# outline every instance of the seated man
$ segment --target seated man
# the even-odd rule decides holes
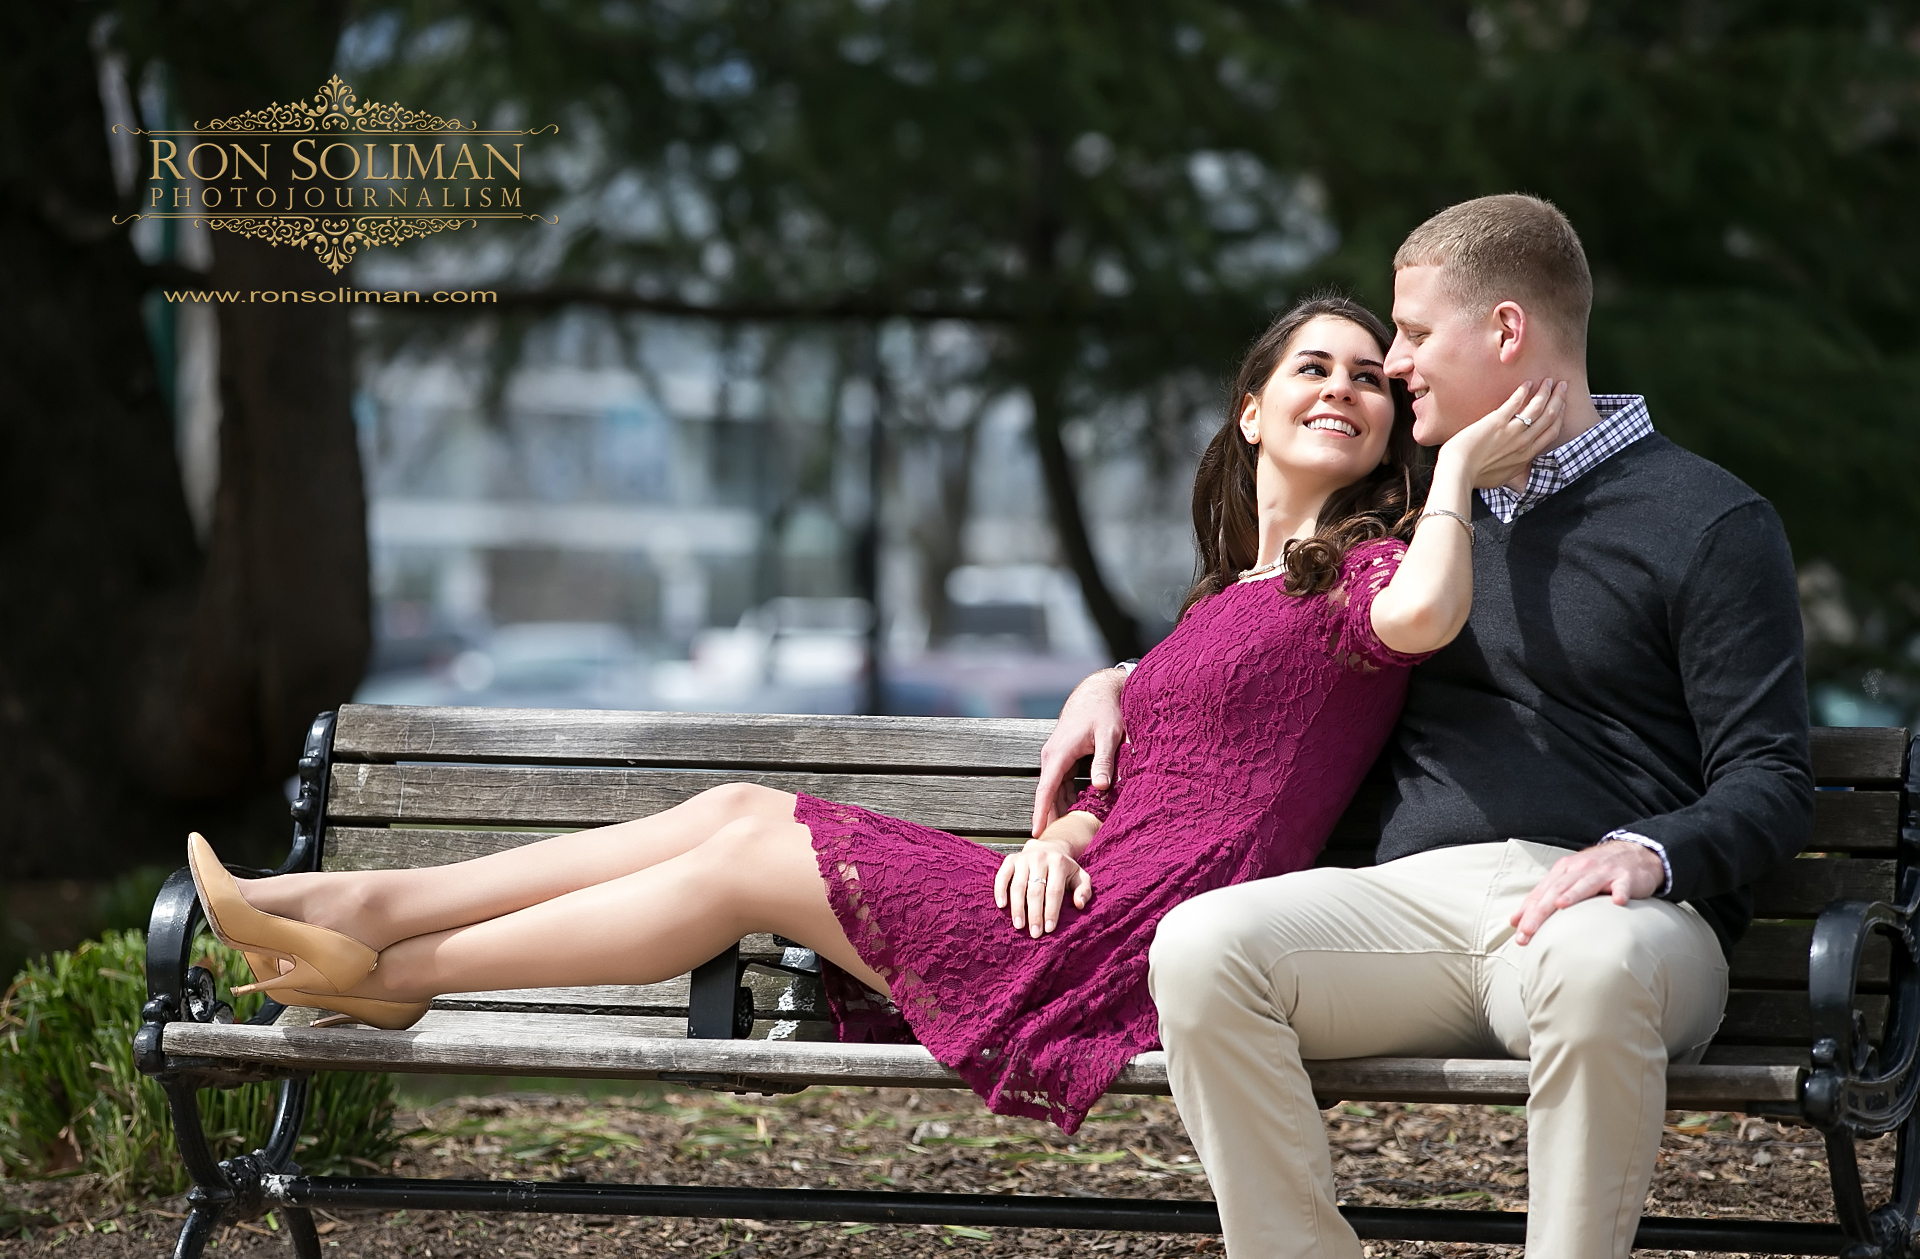
[[[1413,231],[1394,258],[1396,340],[1386,369],[1413,392],[1417,440],[1434,446],[1491,410],[1523,381],[1569,380],[1563,441],[1511,484],[1481,491],[1473,514],[1474,606],[1465,632],[1414,672],[1406,708],[1387,755],[1393,774],[1375,867],[1316,869],[1204,893],[1164,917],[1152,953],[1152,983],[1175,1097],[1219,1201],[1231,1256],[1359,1259],[1358,1238],[1337,1211],[1328,1147],[1302,1060],[1376,1056],[1508,1056],[1530,1060],[1528,1255],[1533,1259],[1626,1257],[1650,1183],[1661,1133],[1668,1062],[1697,1060],[1720,1023],[1727,988],[1725,953],[1751,920],[1751,885],[1808,840],[1813,804],[1799,611],[1789,546],[1770,504],[1727,473],[1655,434],[1641,397],[1588,395],[1584,352],[1592,282],[1579,238],[1555,207],[1531,197],[1499,195],[1455,205]],[[1046,820],[1077,757],[1096,751],[1096,786],[1112,774],[1122,669],[1083,682],[1046,747],[1036,819]]]

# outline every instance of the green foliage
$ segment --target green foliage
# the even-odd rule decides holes
[[[162,885],[172,871],[170,867],[158,865],[142,865],[122,874],[101,890],[97,908],[98,930],[105,931],[132,929],[145,930]]]
[[[14,980],[0,1006],[0,1175],[17,1176],[77,1170],[101,1175],[106,1192],[123,1200],[183,1191],[188,1180],[176,1154],[163,1091],[132,1064],[132,1040],[146,995],[144,938],[139,931],[118,931],[28,965]],[[346,1170],[353,1164],[380,1160],[396,1149],[392,1077],[338,1072],[316,1076],[297,1159],[305,1170],[318,1174]],[[199,1095],[203,1122],[221,1157],[260,1147],[268,1132],[277,1086],[253,1083],[236,1089],[203,1089]],[[203,937],[200,961],[226,986],[248,972],[240,954]],[[259,996],[239,998],[239,1019],[259,1008]]]
[[[1815,644],[1816,674],[1907,668],[1899,654],[1920,630],[1920,553],[1910,545],[1920,494],[1920,252],[1909,224],[1920,181],[1920,12],[1873,0],[1740,0],[1708,6],[1637,0],[1576,4],[1199,0],[983,5],[962,0],[721,0],[659,5],[557,0],[532,14],[432,0],[363,8],[342,42],[342,67],[367,93],[456,104],[463,116],[562,122],[571,154],[540,172],[567,239],[546,279],[664,297],[749,322],[785,308],[884,318],[941,312],[1001,331],[982,379],[1033,390],[1042,438],[1050,390],[1115,443],[1172,449],[1274,305],[1318,283],[1339,282],[1386,309],[1392,252],[1407,231],[1442,206],[1472,196],[1523,189],[1556,200],[1583,232],[1597,280],[1590,363],[1596,389],[1647,393],[1659,428],[1753,484],[1781,510],[1801,563],[1823,560],[1845,574],[1859,632]]]

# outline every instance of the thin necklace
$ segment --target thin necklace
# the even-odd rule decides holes
[[[1241,582],[1257,579],[1280,568],[1285,563],[1284,556],[1268,564],[1242,571],[1236,581]]]

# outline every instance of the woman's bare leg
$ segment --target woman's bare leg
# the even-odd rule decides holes
[[[383,951],[377,968],[353,993],[386,1000],[415,1001],[447,993],[542,987],[653,983],[673,978],[712,958],[750,932],[771,930],[813,949],[879,992],[887,991],[887,982],[860,959],[831,909],[807,827],[787,818],[742,817],[679,856],[487,920],[402,940]]]
[[[745,783],[719,786],[651,817],[551,838],[453,865],[387,871],[302,873],[240,882],[244,898],[257,909],[332,928],[379,951],[400,940],[497,918],[596,885],[608,883],[687,853],[738,819],[759,818],[792,824],[795,797],[790,793]]]

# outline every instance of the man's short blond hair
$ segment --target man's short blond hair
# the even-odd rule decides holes
[[[1555,339],[1568,349],[1584,350],[1593,289],[1591,275],[1581,242],[1567,217],[1548,201],[1519,193],[1482,197],[1450,206],[1416,228],[1401,245],[1393,259],[1393,269],[1430,265],[1440,267],[1444,293],[1482,315],[1503,301],[1512,300],[1536,318],[1543,317]]]

